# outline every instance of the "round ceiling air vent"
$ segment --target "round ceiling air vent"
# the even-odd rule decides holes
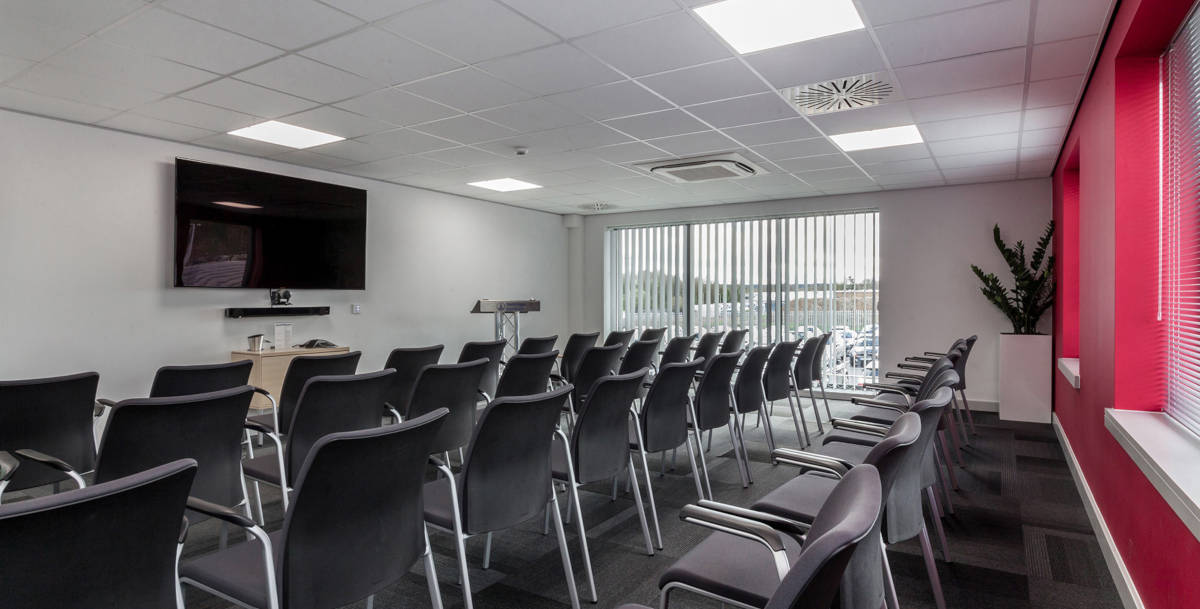
[[[587,211],[603,211],[608,210],[613,208],[613,205],[603,202],[596,202],[580,205],[580,209]]]
[[[790,88],[783,91],[785,97],[806,114],[818,114],[874,106],[891,96],[895,89],[890,82],[874,74],[843,78]]]

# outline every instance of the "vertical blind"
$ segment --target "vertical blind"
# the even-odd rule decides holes
[[[1194,432],[1200,434],[1200,97],[1200,22],[1194,11],[1163,58],[1164,91],[1161,97],[1165,168],[1161,196],[1161,239],[1162,277],[1160,310],[1167,329],[1167,412]]]
[[[826,363],[832,385],[850,388],[877,377],[878,211],[763,218],[609,229],[606,321],[610,329],[668,327],[668,336],[748,328],[752,345],[800,339],[827,331],[834,331]]]

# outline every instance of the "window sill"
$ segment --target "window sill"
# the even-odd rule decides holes
[[[1105,426],[1146,476],[1196,538],[1200,541],[1200,470],[1194,466],[1200,459],[1200,437],[1192,433],[1163,412],[1137,411],[1105,409]]]
[[[1058,370],[1075,389],[1080,389],[1080,360],[1077,358],[1058,358],[1057,363]]]

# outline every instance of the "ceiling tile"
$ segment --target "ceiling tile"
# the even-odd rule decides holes
[[[657,139],[647,142],[676,156],[687,156],[708,153],[729,151],[739,147],[736,143],[716,130],[700,132]]]
[[[161,6],[199,20],[284,49],[292,50],[331,37],[360,25],[361,21],[313,0],[256,0],[249,2],[242,0],[166,0]]]
[[[379,84],[388,86],[412,81],[462,67],[462,63],[383,30],[373,27],[367,27],[302,51],[302,55],[367,78]]]
[[[874,30],[885,55],[893,67],[901,67],[991,51],[1025,46],[1027,41],[1030,5],[1028,0],[1006,0],[975,7],[878,27]]]
[[[929,147],[923,143],[864,150],[849,153],[850,157],[860,164],[871,164],[912,160],[930,157]]]
[[[851,166],[851,162],[844,154],[831,154],[827,155],[814,156],[778,161],[777,164],[782,168],[791,172],[804,172]]]
[[[366,143],[361,141],[353,140],[344,140],[306,149],[321,154],[346,159],[359,163],[363,163],[398,156],[394,149],[375,144]]]
[[[568,39],[631,23],[662,14],[678,10],[678,6],[670,0],[573,0],[566,2],[559,0],[502,0],[509,6],[561,36]]]
[[[707,126],[681,110],[673,109],[647,114],[606,121],[605,124],[638,139],[649,139],[709,130]]]
[[[879,25],[898,21],[902,21],[988,3],[993,0],[860,0],[864,17],[868,19],[872,25]]]
[[[1035,108],[1069,104],[1073,105],[1078,97],[1083,83],[1084,75],[1080,74],[1061,78],[1031,82],[1029,86],[1028,95],[1026,101],[1026,108]]]
[[[34,62],[16,58],[0,56],[0,83],[18,74],[22,71],[34,65]]]
[[[159,99],[163,95],[146,89],[119,85],[111,81],[47,65],[40,65],[9,81],[8,86],[48,96],[60,98],[87,104],[125,110]]]
[[[127,112],[98,123],[102,126],[129,132],[172,140],[181,141],[190,141],[216,134],[212,131],[174,123]]]
[[[943,173],[947,180],[953,181],[962,180],[967,180],[991,177],[1015,177],[1016,171],[1016,163],[1015,161],[995,164],[956,168],[944,168]]]
[[[785,101],[776,92],[769,92],[744,97],[689,106],[688,111],[717,128],[724,128],[797,117],[796,109]]]
[[[50,64],[94,77],[163,93],[173,93],[218,78],[216,74],[107,43],[96,38],[91,38],[47,60]]]
[[[616,83],[548,96],[546,100],[596,120],[601,120],[646,113],[669,108],[671,104],[632,81],[622,81]]]
[[[320,0],[325,4],[339,9],[366,21],[375,21],[430,1],[431,0]]]
[[[859,179],[867,177],[858,167],[851,166],[833,168],[808,171],[797,171],[796,174],[799,178],[812,185],[819,186],[824,183],[849,179]]]
[[[989,135],[1019,131],[1021,127],[1021,112],[1007,112],[1004,113],[940,121],[919,123],[919,128],[924,140],[930,142],[951,139]]]
[[[559,44],[481,63],[478,67],[508,82],[530,91],[544,95],[615,82],[623,78],[620,74],[590,56],[567,44]]]
[[[501,126],[471,115],[462,115],[416,126],[412,129],[465,144],[472,144],[509,137],[517,134],[514,130]]]
[[[336,106],[368,117],[403,126],[432,121],[456,115],[459,111],[397,89],[383,89],[345,101],[337,103]]]
[[[1015,150],[1018,146],[1018,133],[1011,133],[974,137],[940,141],[928,143],[929,147],[938,158],[945,156],[967,154],[1000,150]]]
[[[815,137],[821,134],[804,118],[798,117],[726,129],[722,131],[744,145],[751,146]]]
[[[1056,127],[1052,128],[1035,130],[1029,130],[1022,132],[1021,141],[1022,147],[1061,146],[1066,131],[1064,127]]]
[[[513,129],[524,132],[538,131],[588,122],[588,120],[580,115],[550,103],[542,99],[534,99],[480,112],[479,116]]]
[[[269,143],[222,133],[196,140],[192,143],[201,146],[255,156],[272,157],[292,151],[294,149]]]
[[[921,171],[909,173],[904,173],[880,175],[875,176],[875,181],[884,186],[903,186],[912,187],[915,185],[925,186],[932,185],[939,185],[945,182],[940,171],[935,169],[931,171]]]
[[[1057,106],[1026,110],[1023,126],[1024,130],[1034,130],[1047,128],[1067,126],[1073,118],[1075,109],[1074,105]]]
[[[1096,46],[1097,36],[1087,37],[1034,45],[1030,75],[1030,79],[1035,81],[1087,73],[1091,66],[1091,58]]]
[[[641,82],[663,96],[680,106],[744,96],[767,91],[767,85],[741,62],[735,59],[731,59],[640,78]]]
[[[1046,177],[1051,174],[1056,163],[1056,159],[1043,159],[1026,161],[1022,159],[1019,164],[1019,177]]]
[[[420,154],[421,157],[460,167],[470,167],[500,162],[504,159],[500,156],[467,146],[463,146]]]
[[[111,43],[141,51],[148,54],[173,60],[192,66],[220,73],[229,73],[261,62],[281,54],[276,48],[158,8],[153,8],[100,33],[99,37]]]
[[[117,110],[50,97],[35,93],[9,87],[0,87],[0,107],[46,116],[81,122],[96,122],[115,115]]]
[[[283,122],[347,138],[354,138],[371,133],[393,129],[394,125],[362,116],[348,111],[329,106],[323,106],[281,118]]]
[[[396,178],[415,174],[433,172],[453,168],[453,166],[429,159],[416,156],[403,156],[346,167],[340,170],[344,172],[362,176],[383,179]]]
[[[0,55],[33,61],[40,61],[82,39],[83,34],[51,26],[42,25],[22,18],[6,15],[0,22]]]
[[[828,140],[822,137],[770,144],[754,147],[755,152],[770,160],[782,160],[792,158],[819,155],[835,154],[840,152],[838,148]]]
[[[1037,7],[1034,35],[1034,42],[1039,43],[1099,34],[1111,9],[1112,0],[1039,0]]]
[[[633,170],[618,165],[602,164],[591,165],[591,166],[574,169],[568,172],[563,172],[584,180],[606,181],[624,179],[640,175]]]
[[[867,30],[859,30],[762,51],[745,57],[746,61],[777,88],[820,82],[828,79],[875,72],[887,68]]]
[[[591,149],[587,152],[603,160],[615,163],[625,163],[660,159],[670,156],[657,148],[641,142],[631,142],[604,147]]]
[[[713,61],[729,57],[731,52],[715,38],[712,32],[687,13],[677,12],[627,26],[609,30],[578,39],[576,44],[630,76],[635,77]]]
[[[349,160],[320,154],[306,150],[296,150],[273,157],[275,160],[310,167],[328,170],[336,170],[355,163]]]
[[[1029,147],[1023,146],[1020,151],[1020,159],[1023,161],[1030,160],[1053,159],[1057,159],[1060,147],[1057,145],[1045,146]]]
[[[78,34],[90,34],[140,9],[146,8],[146,2],[142,0],[90,0],[83,2],[76,0],[5,0],[0,7],[6,19],[22,19],[42,27],[48,26]]]
[[[445,53],[463,62],[474,63],[552,44],[558,40],[555,36],[504,6],[492,0],[444,0],[413,8],[381,24],[384,28]]]
[[[570,169],[572,164],[570,155],[561,154],[567,151],[587,149],[628,141],[630,138],[604,125],[595,123],[588,123],[520,135],[484,144],[479,147],[488,151],[507,156],[512,154],[515,148],[522,147],[527,149],[528,161],[537,163],[545,168],[549,167],[541,158],[562,159],[562,163],[557,165],[557,169]],[[580,162],[580,158],[573,161]]]
[[[295,55],[289,55],[238,73],[235,78],[301,97],[324,103],[329,103],[353,97],[377,89],[377,85],[365,78]]]
[[[406,154],[416,154],[446,148],[455,147],[457,143],[409,129],[397,129],[391,131],[381,132],[357,138],[356,141],[370,145],[385,151],[389,151],[395,156]]]
[[[897,174],[901,174],[922,173],[926,172],[937,171],[937,166],[931,158],[916,159],[890,162],[863,166],[863,169],[869,174],[873,176],[893,176]]]
[[[907,97],[924,97],[999,86],[1025,82],[1025,48],[991,52],[902,68],[895,70]]]
[[[1015,163],[1018,154],[1015,150],[999,150],[960,155],[940,156],[936,159],[938,164],[945,174],[947,169],[957,169],[1000,164],[1005,163]]]
[[[809,118],[815,125],[827,134],[837,134],[907,125],[914,123],[908,104],[903,102],[898,102],[871,107],[856,109],[814,116]]]
[[[192,126],[223,133],[261,122],[262,118],[202,103],[176,97],[172,97],[133,109],[133,113],[163,120]]]
[[[908,103],[914,117],[921,122],[929,122],[1016,111],[1020,110],[1024,91],[1024,84],[1013,85],[917,99],[913,99]]]
[[[273,118],[295,113],[319,105],[313,102],[251,84],[229,78],[225,78],[183,93],[182,97],[262,117]]]
[[[505,105],[529,99],[535,96],[473,68],[465,68],[405,85],[403,89],[440,103],[469,112]]]

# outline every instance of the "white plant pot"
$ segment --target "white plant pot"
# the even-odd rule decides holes
[[[1024,335],[1002,334],[999,341],[998,373],[999,391],[999,416],[1000,420],[1051,423],[1052,382],[1054,370],[1052,364],[1052,335]]]

